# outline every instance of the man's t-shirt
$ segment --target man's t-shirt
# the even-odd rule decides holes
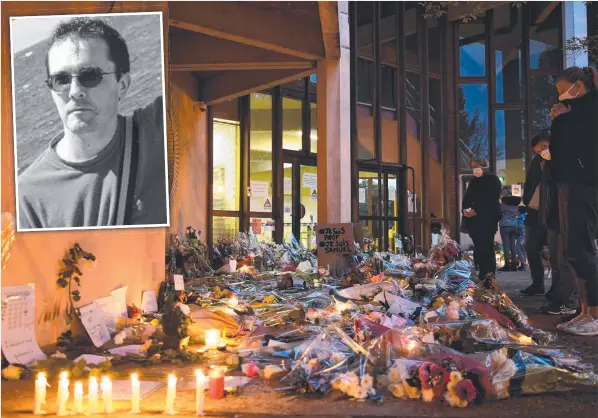
[[[20,175],[18,181],[19,221],[20,229],[109,226],[116,225],[117,211],[125,136],[125,117],[119,115],[116,134],[108,146],[92,159],[81,163],[64,162],[57,154],[55,148],[63,134],[52,139],[49,148]],[[138,138],[138,161],[135,185],[130,185],[134,190],[130,205],[128,225],[145,225],[166,224],[168,206],[166,189],[163,122],[163,100],[161,96],[146,107],[135,111],[133,132]]]

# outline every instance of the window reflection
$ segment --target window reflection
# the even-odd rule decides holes
[[[396,86],[395,82],[396,76],[396,72],[395,68],[390,67],[382,65],[381,68],[381,104],[383,108],[392,109],[396,109]]]
[[[397,63],[397,2],[380,2],[380,9],[381,19],[379,27],[380,49],[381,61],[392,63]]]
[[[503,179],[504,185],[521,184],[525,183],[525,153],[526,145],[524,129],[525,128],[523,111],[515,110],[499,110],[495,112],[496,128],[496,171],[498,176]]]
[[[249,166],[250,170],[250,184],[251,190],[250,207],[250,211],[255,212],[271,212],[273,204],[272,196],[272,98],[270,95],[261,93],[252,93],[250,100],[250,162]]]
[[[357,95],[358,103],[368,104],[372,105],[373,95],[373,79],[374,63],[366,60],[358,59],[356,73],[357,71]]]
[[[460,75],[463,77],[473,77],[477,76],[482,77],[486,75],[486,57],[485,53],[486,49],[485,40],[486,37],[484,19],[479,19],[475,21],[467,23],[461,23],[459,26],[460,50]]]
[[[434,78],[429,78],[429,95],[430,117],[429,123],[430,129],[430,137],[439,141],[441,139],[442,127],[442,80]]]
[[[560,2],[529,2],[530,12],[530,64],[532,69],[550,70],[557,71],[561,69],[562,56],[561,45],[561,37],[562,11]]]
[[[310,103],[310,122],[311,126],[310,135],[310,150],[313,154],[318,152],[318,132],[317,103]]]
[[[295,99],[283,97],[282,102],[283,110],[282,117],[283,133],[282,131],[283,143],[283,148],[290,150],[302,150],[302,138],[303,134],[302,129],[302,101]]]
[[[407,117],[407,132],[419,141],[420,135],[421,109],[421,91],[420,78],[419,74],[408,72],[406,74],[406,106],[408,114]]]
[[[239,191],[240,179],[240,136],[239,123],[234,121],[227,121],[215,119],[213,125],[213,139],[214,143],[213,152],[213,210],[239,210],[239,199],[240,195]]]
[[[488,92],[486,84],[462,84],[459,88],[459,135],[461,159],[461,170],[467,172],[471,171],[469,162],[473,157],[489,159],[488,120]]]
[[[551,119],[549,115],[550,110],[553,105],[558,102],[558,94],[554,85],[554,77],[541,75],[531,75],[531,91],[534,93],[530,95],[531,117],[531,126],[532,136],[546,129],[549,129],[551,124]]]
[[[239,230],[239,218],[235,217],[230,217],[214,216],[212,221],[213,241],[216,242],[219,238],[224,237],[228,237],[233,238],[237,237]]]
[[[406,2],[405,5],[404,23],[405,33],[405,56],[406,64],[415,66],[419,66],[419,49],[418,34],[419,26],[418,22],[419,18],[419,14],[417,8],[417,2]]]
[[[443,46],[443,40],[441,27],[437,19],[431,18],[427,19],[428,29],[428,68],[430,72],[438,73],[442,73],[441,62],[441,53]]]
[[[495,34],[494,38],[496,70],[496,103],[514,103],[521,101],[521,76],[522,72],[521,47],[522,36],[521,15],[521,9],[513,6],[509,3],[495,9],[493,14],[494,28]]]
[[[357,32],[356,36],[357,48],[357,54],[373,58],[374,57],[373,38],[373,10],[374,2],[361,1],[357,3]]]

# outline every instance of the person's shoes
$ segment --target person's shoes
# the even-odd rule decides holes
[[[567,333],[579,336],[598,336],[598,319],[588,316],[580,320],[575,324],[566,328],[565,331]]]
[[[533,285],[531,285],[525,289],[520,291],[520,295],[521,294],[525,296],[531,296],[544,295],[544,288]]]
[[[575,313],[577,309],[569,307],[565,305],[553,304],[549,305],[541,308],[542,311],[547,314],[554,315],[571,315]]]
[[[512,272],[516,272],[518,269],[516,265],[512,265],[514,266],[511,266],[510,271]]]
[[[518,267],[517,270],[520,271],[524,271],[526,270],[526,266],[524,265],[522,265]]]
[[[579,321],[583,320],[586,316],[586,315],[579,314],[577,315],[572,315],[575,317],[569,319],[568,321],[558,324],[557,325],[557,329],[561,331],[565,331],[568,328],[576,325]]]

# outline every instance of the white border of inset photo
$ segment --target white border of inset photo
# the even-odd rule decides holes
[[[168,144],[166,107],[169,102],[166,95],[166,80],[164,42],[164,23],[162,11],[150,12],[112,13],[92,13],[84,14],[10,17],[11,64],[11,69],[13,130],[15,186],[16,208],[16,224],[18,232],[70,231],[75,230],[129,229],[130,228],[149,228],[170,227],[170,208],[168,172]],[[163,202],[166,214],[165,223],[153,224],[134,224],[91,226],[64,226],[54,227],[50,225],[47,227],[29,227],[21,228],[21,213],[19,187],[19,172],[22,167],[19,166],[19,136],[18,132],[20,128],[17,125],[17,115],[23,113],[21,108],[18,113],[17,101],[20,99],[17,89],[25,90],[30,87],[28,84],[15,86],[15,54],[23,52],[28,48],[36,48],[38,53],[42,49],[38,45],[45,40],[50,41],[53,29],[59,22],[80,17],[107,18],[114,20],[131,16],[141,17],[149,15],[159,15],[159,20],[161,89],[162,105],[163,145],[164,159],[163,163],[164,167],[164,191],[165,201]],[[154,103],[154,101],[160,97],[158,91],[154,92],[149,103],[141,102],[138,96],[145,91],[148,84],[143,84],[139,83],[135,85],[135,80],[136,74],[144,72],[147,68],[138,68],[133,65],[135,58],[141,56],[141,53],[136,53],[131,47],[131,35],[127,36],[120,35],[125,39],[129,52],[131,67],[131,84],[135,86],[135,99],[131,98],[128,94],[125,95],[121,104],[119,103],[118,116],[132,116],[131,110],[136,110]],[[30,162],[21,165],[27,168],[34,161],[38,160],[41,154],[45,154],[48,150],[52,139],[57,143],[61,137],[60,132],[64,132],[62,121],[60,120],[49,120],[48,123],[51,127],[44,132],[37,132],[30,147],[34,149],[33,154],[38,154],[34,157],[29,157]],[[48,22],[43,25],[28,24],[27,29],[21,29],[30,37],[27,41],[23,42],[21,37],[15,42],[15,32],[19,35],[19,30],[15,31],[15,23],[19,21],[31,21],[36,20],[41,22],[41,20],[52,20],[52,24],[50,28]],[[40,119],[46,117],[49,111],[48,105],[44,103],[43,108],[34,109],[38,106],[31,105],[32,97],[36,100],[46,100],[46,98],[38,98],[38,94],[32,94],[28,100],[29,104],[23,107],[30,107],[33,114]],[[136,207],[138,211],[142,210],[143,202],[136,196],[134,197],[139,200],[132,199],[128,204],[129,207]],[[58,114],[57,107],[52,101],[51,93],[48,93],[46,102],[51,103],[53,113],[53,119],[57,119],[54,115]],[[120,176],[117,176],[116,182],[117,182],[115,197],[118,203]],[[135,187],[141,179],[138,173],[135,177],[135,185],[130,185],[130,187]],[[156,87],[158,86],[157,65],[153,72],[156,82]],[[39,29],[39,25],[47,28],[47,37],[44,37],[43,29]],[[35,57],[38,63],[45,58],[46,49],[44,49],[44,57]],[[38,69],[44,73],[44,79],[46,76],[46,69],[43,65]],[[116,215],[110,215],[110,222],[114,222]],[[33,53],[29,51],[24,55],[29,58]],[[140,138],[139,149],[143,146],[142,138]],[[125,114],[123,111],[123,107],[129,108]],[[59,123],[61,127],[59,131],[55,123]],[[119,163],[119,169],[123,169],[124,165]],[[149,96],[141,98],[147,102]],[[133,89],[128,89],[126,92],[130,94]],[[116,208],[114,212],[118,211],[117,204],[113,204]],[[44,83],[44,89],[49,90],[49,88]],[[52,131],[45,137],[47,130]],[[136,39],[137,43],[141,43],[140,39]],[[82,209],[83,205],[81,201],[79,205]],[[55,152],[56,159],[60,160]],[[128,194],[133,197],[133,192]],[[149,76],[145,72],[144,77]],[[16,42],[20,45],[15,47]],[[158,47],[155,45],[153,51]],[[15,48],[20,50],[15,52]],[[133,210],[128,208],[128,212]],[[163,194],[160,189],[159,193]],[[19,68],[27,68],[22,66]],[[21,135],[25,136],[22,132]]]

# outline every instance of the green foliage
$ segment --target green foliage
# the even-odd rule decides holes
[[[75,243],[73,247],[68,250],[66,255],[62,260],[63,265],[58,274],[58,278],[56,282],[58,287],[63,289],[68,287],[69,297],[69,304],[66,310],[66,321],[68,326],[72,322],[75,309],[75,302],[79,302],[81,299],[81,295],[79,290],[72,290],[73,280],[79,288],[81,284],[80,278],[83,274],[78,264],[81,259],[92,262],[96,260],[96,256],[82,249],[78,243]]]

